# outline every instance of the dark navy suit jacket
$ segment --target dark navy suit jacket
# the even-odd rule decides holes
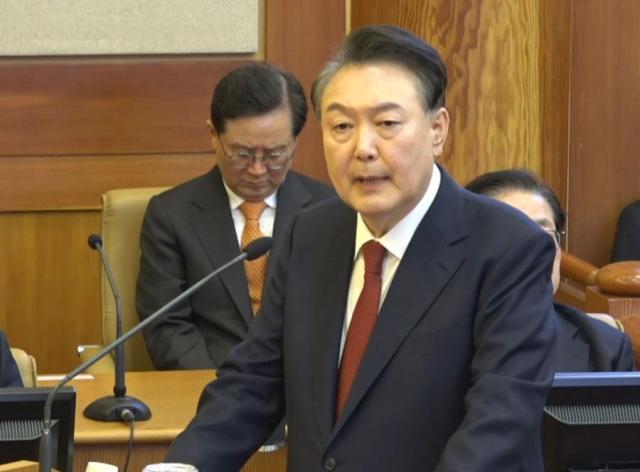
[[[215,269],[240,253],[228,198],[219,169],[215,166],[209,173],[177,186],[152,198],[146,211],[141,234],[142,253],[137,288],[137,310],[142,320]],[[232,347],[245,338],[253,318],[244,266],[239,264],[220,275],[190,297],[189,301],[175,308],[143,332],[153,364],[159,369],[194,369],[217,368]],[[329,186],[291,171],[279,189],[273,235],[275,242],[285,237],[287,229],[295,216],[305,208],[336,194]],[[275,243],[271,253],[273,259],[275,252]]]
[[[635,363],[630,339],[627,335],[599,320],[590,317],[573,307],[556,303],[554,307],[558,315],[557,356],[557,372],[613,371],[633,371]]]
[[[630,260],[640,260],[640,200],[630,204],[623,209],[619,217],[616,234],[612,251],[611,262]]]
[[[524,215],[496,201],[464,191],[443,171],[442,181],[435,200],[416,231],[390,285],[341,419],[334,419],[339,348],[354,253],[356,213],[336,198],[298,215],[290,237],[279,256],[261,310],[245,341],[236,347],[219,370],[219,378],[205,388],[196,418],[172,445],[166,460],[194,463],[200,471],[237,471],[287,410],[289,472],[436,471],[440,472],[541,471],[540,428],[543,407],[554,374],[555,332],[550,273],[555,250],[550,238]]]
[[[0,387],[22,387],[23,385],[16,363],[11,353],[8,341],[4,332],[0,330]]]

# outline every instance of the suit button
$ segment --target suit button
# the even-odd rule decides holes
[[[328,471],[332,471],[335,469],[336,465],[336,460],[333,458],[330,457],[326,459],[324,463],[324,470]]]

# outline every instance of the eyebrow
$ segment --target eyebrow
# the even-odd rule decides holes
[[[391,110],[402,109],[400,105],[394,102],[383,102],[371,108],[371,113],[378,113]],[[326,107],[325,113],[333,111],[339,111],[345,113],[349,112],[349,108],[339,103],[333,102]]]
[[[549,219],[550,218],[543,217],[542,218],[538,218],[534,219],[534,222],[540,226],[546,229],[555,229],[555,225],[554,221]]]

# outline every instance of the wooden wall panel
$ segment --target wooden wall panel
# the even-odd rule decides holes
[[[26,350],[37,358],[39,372],[50,372],[73,366],[78,363],[74,348],[79,344],[100,343],[99,282],[100,267],[99,257],[87,244],[88,234],[100,233],[100,212],[56,212],[0,213],[0,268],[0,326],[7,331],[12,345]]]
[[[570,76],[571,72],[571,10],[572,0],[539,1],[539,14],[540,36],[538,63],[539,71],[541,144],[540,149],[541,166],[538,170],[542,178],[552,187],[562,203],[564,208],[568,210],[568,195],[569,119],[571,88]]]
[[[514,2],[493,0],[352,0],[351,18],[352,28],[373,23],[387,23],[399,25],[419,34],[439,50],[448,67],[449,81],[447,105],[452,117],[452,125],[442,162],[462,184],[486,171],[512,167],[524,167],[545,175],[563,196],[563,173],[567,160],[567,140],[569,68],[565,63],[568,56],[570,23],[569,3],[552,0],[525,0]]]
[[[345,35],[345,0],[325,0],[321,1],[301,0],[269,0],[266,19],[266,35],[267,40],[266,59],[289,69],[300,79],[308,93],[318,72],[331,56]],[[294,161],[294,168],[302,172],[320,179],[329,182],[323,155],[320,128],[313,112],[311,112]]]
[[[570,226],[569,247],[575,254],[597,266],[607,263],[609,259],[618,215],[623,206],[640,198],[640,145],[638,139],[640,116],[640,49],[640,2],[627,0],[580,0],[574,2],[574,30],[572,76],[571,132],[569,220]]]
[[[118,154],[70,156],[6,157],[0,159],[0,172],[4,182],[0,187],[0,211],[27,211],[33,208],[41,210],[58,209],[98,209],[100,205],[100,195],[110,189],[149,186],[168,186],[187,180],[192,177],[204,173],[212,167],[213,157],[209,152],[188,154]]]
[[[0,103],[4,111],[0,116],[0,155],[27,156],[90,155],[122,153],[201,152],[210,147],[205,122],[209,114],[209,104],[213,87],[221,76],[246,61],[235,59],[170,60],[166,58],[152,62],[137,62],[133,60],[107,60],[103,62],[71,60],[39,62],[12,61],[0,62]]]
[[[205,172],[212,164],[207,127],[211,89],[225,72],[248,60],[263,60],[262,55],[172,56],[0,58],[0,242],[3,249],[0,253],[0,328],[7,330],[12,342],[37,356],[41,373],[66,372],[76,365],[75,345],[100,340],[99,260],[86,244],[88,234],[100,231],[99,197],[106,189],[118,187],[173,185]],[[264,58],[296,73],[307,89],[333,47],[345,34],[345,0],[270,0],[262,4],[265,24],[258,27],[264,36]],[[299,144],[293,167],[328,182],[322,152],[319,130],[312,117]]]

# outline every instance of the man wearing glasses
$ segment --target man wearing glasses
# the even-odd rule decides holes
[[[634,358],[629,337],[622,332],[572,307],[558,303],[553,304],[558,317],[556,370],[560,372],[587,371],[634,371]],[[524,170],[512,169],[496,171],[481,175],[470,182],[466,187],[470,191],[497,199],[524,213],[553,238],[556,246],[556,253],[551,275],[554,294],[557,290],[560,282],[561,237],[564,232],[566,218],[559,201],[552,189],[532,174]]]
[[[137,289],[137,309],[142,320],[216,268],[238,254],[241,248],[257,237],[272,236],[276,242],[285,236],[288,225],[300,211],[334,194],[328,186],[290,170],[297,138],[306,121],[307,106],[302,86],[292,75],[268,64],[258,63],[235,69],[220,80],[213,93],[209,126],[216,165],[210,172],[167,191],[151,199],[145,215],[141,236],[142,254]],[[144,332],[148,349],[156,369],[198,369],[217,368],[232,347],[244,338],[260,304],[263,283],[268,271],[268,255],[257,260],[233,267],[178,306]]]

